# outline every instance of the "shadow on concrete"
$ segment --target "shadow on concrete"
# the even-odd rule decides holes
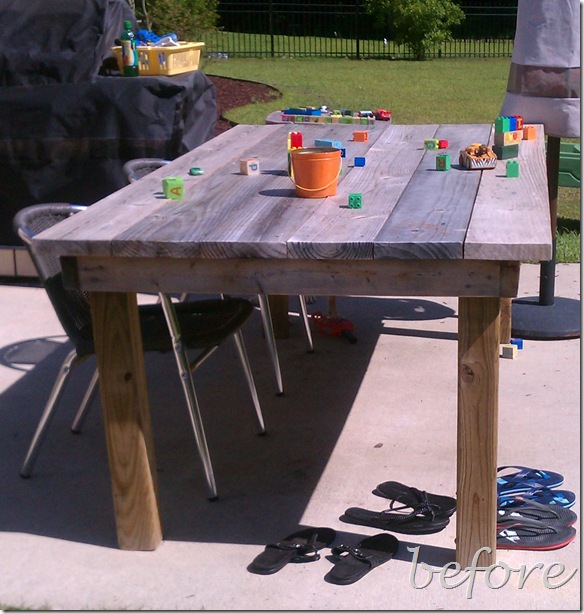
[[[227,343],[197,371],[195,380],[219,490],[219,501],[207,502],[203,476],[172,354],[147,354],[146,362],[156,453],[160,504],[165,540],[255,544],[266,544],[296,530],[339,437],[360,386],[379,336],[387,333],[386,320],[446,319],[455,313],[443,305],[423,300],[385,299],[339,297],[339,315],[354,320],[359,341],[353,346],[344,339],[315,335],[315,353],[306,353],[300,318],[291,316],[291,338],[278,342],[286,395],[277,398],[274,377],[262,336],[259,314],[253,314],[244,332],[264,412],[268,435],[256,437],[253,408],[233,344]],[[1,482],[0,531],[22,532],[116,548],[114,516],[99,399],[95,401],[81,435],[73,435],[69,427],[96,363],[90,358],[74,370],[31,477],[23,480],[17,473],[61,363],[70,346],[50,338],[28,340],[0,349],[0,361],[5,365],[27,362],[34,367],[0,395],[0,470]],[[453,559],[453,550],[423,546],[419,559],[438,566]],[[319,297],[310,310],[326,310],[326,299]],[[354,544],[363,537],[349,532],[346,537]],[[399,556],[412,560],[404,545]],[[406,329],[390,329],[392,334],[408,334]]]

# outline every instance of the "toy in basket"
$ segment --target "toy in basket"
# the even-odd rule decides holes
[[[169,76],[197,70],[199,65],[201,50],[205,44],[204,42],[186,42],[180,41],[178,45],[174,46],[166,47],[143,45],[136,48],[138,55],[139,76],[165,75]],[[120,72],[122,69],[122,55],[120,46],[115,46],[113,50],[116,56]]]
[[[471,145],[464,150],[460,151],[459,162],[460,165],[470,170],[482,170],[496,168],[497,157],[490,146],[476,143]]]

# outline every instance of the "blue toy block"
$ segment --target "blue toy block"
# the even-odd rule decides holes
[[[511,338],[510,341],[511,344],[517,346],[518,351],[523,349],[523,339],[519,338]]]
[[[517,130],[517,118],[514,116],[508,116],[509,120],[509,131],[513,131]]]
[[[340,148],[341,154],[341,158],[346,158],[346,149],[344,148]]]
[[[366,162],[366,158],[364,157],[355,157],[354,160],[354,166],[357,167],[364,167]]]

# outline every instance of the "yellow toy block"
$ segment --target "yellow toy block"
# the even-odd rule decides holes
[[[437,139],[431,138],[433,139],[425,139],[424,142],[424,149],[427,150],[435,150],[439,149],[439,140]]]
[[[523,130],[517,130],[501,133],[495,133],[494,140],[494,144],[498,146],[504,146],[508,145],[517,144],[523,139]]]
[[[515,359],[517,356],[518,349],[516,345],[508,343],[510,344],[501,344],[501,357],[504,358]]]

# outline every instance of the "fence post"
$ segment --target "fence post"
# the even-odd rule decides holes
[[[360,0],[355,0],[355,23],[356,45],[356,58],[360,60],[360,19],[359,21],[360,13]]]
[[[269,25],[270,37],[271,53],[271,57],[275,57],[274,38],[273,15],[273,0],[270,0],[269,5]]]

